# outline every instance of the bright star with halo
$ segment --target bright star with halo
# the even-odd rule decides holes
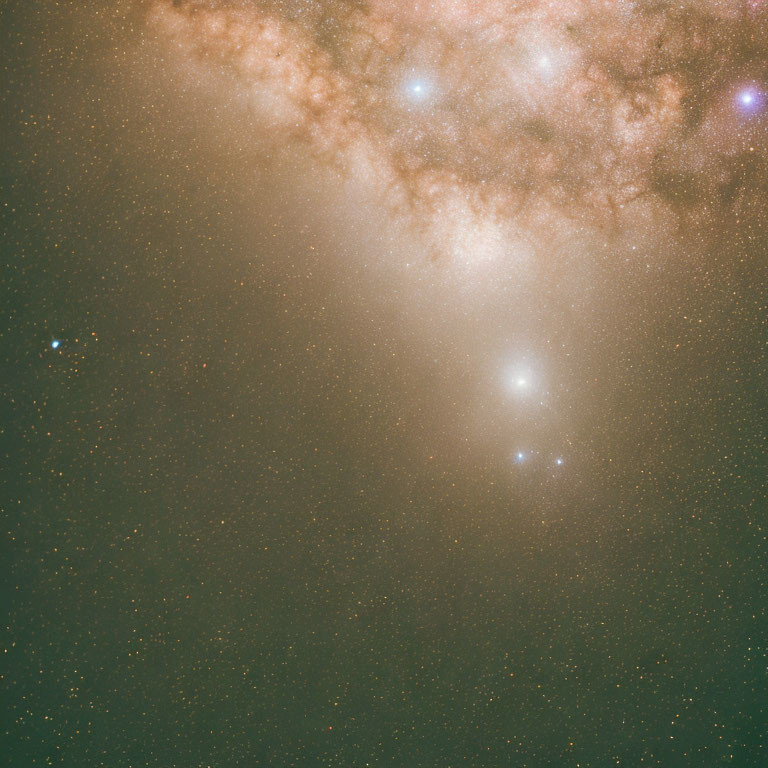
[[[530,395],[535,390],[535,377],[530,369],[523,365],[518,365],[508,368],[504,376],[507,389],[515,395],[521,397]]]
[[[765,103],[765,93],[758,88],[750,86],[742,89],[736,94],[736,102],[743,112],[747,114],[753,114],[761,111]]]
[[[405,91],[408,98],[412,101],[423,101],[432,95],[433,88],[431,84],[428,80],[421,78],[415,78],[406,82],[405,87]]]

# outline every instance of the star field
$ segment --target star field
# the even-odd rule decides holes
[[[768,282],[768,5],[762,0],[611,1],[88,0],[75,4],[6,3],[0,13],[4,50],[2,101],[2,420],[0,433],[6,542],[2,752],[13,766],[364,766],[675,767],[766,765],[766,441],[766,286]]]

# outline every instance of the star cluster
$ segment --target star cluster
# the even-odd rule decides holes
[[[468,4],[446,0],[419,5],[388,0],[360,6],[333,1],[304,8],[266,4],[157,3],[149,22],[185,67],[215,67],[231,73],[230,87],[249,100],[280,141],[304,142],[318,158],[374,189],[394,214],[403,216],[422,236],[431,258],[470,265],[497,258],[513,269],[514,251],[530,249],[538,259],[560,259],[577,233],[629,242],[640,230],[653,243],[685,226],[710,230],[747,214],[743,172],[746,157],[752,169],[764,172],[762,97],[758,85],[738,88],[744,81],[762,82],[768,45],[763,15],[745,16],[742,2],[686,2],[674,5],[626,2],[528,2],[506,6],[492,0]],[[741,119],[745,113],[757,119],[746,125]]]
[[[3,753],[13,766],[277,767],[681,768],[766,766],[766,583],[766,290],[768,283],[768,2],[755,0],[84,0],[76,3],[4,3],[0,12],[5,77],[2,92],[2,347],[0,445],[6,542]]]

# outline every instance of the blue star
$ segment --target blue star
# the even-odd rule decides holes
[[[57,339],[55,339],[50,342],[50,347],[54,350],[58,349],[61,345],[61,341]]]
[[[559,457],[555,460],[555,464],[559,466],[563,465],[563,463],[564,463],[562,458]]]
[[[738,104],[742,111],[748,114],[755,113],[763,108],[765,99],[765,94],[757,88],[753,87],[747,87],[738,92],[736,99]]]

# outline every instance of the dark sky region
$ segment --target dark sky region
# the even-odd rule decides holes
[[[3,523],[2,749],[8,766],[452,768],[755,767],[767,765],[766,318],[768,230],[768,4],[759,0],[526,0],[359,0],[62,2],[7,0],[0,7],[2,41],[0,419]]]

